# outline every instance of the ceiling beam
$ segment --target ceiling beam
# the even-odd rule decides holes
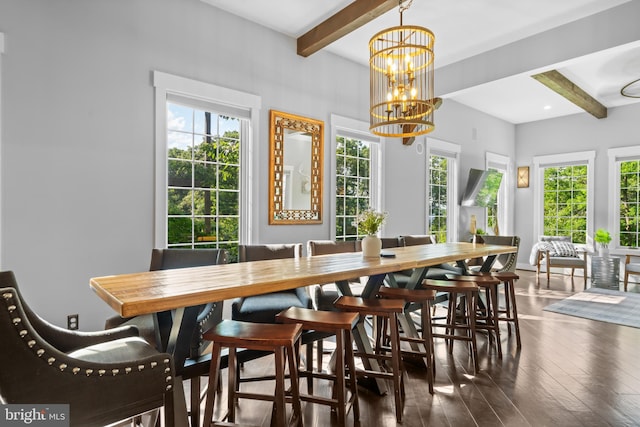
[[[385,13],[393,8],[398,6],[398,0],[356,0],[297,39],[297,54],[306,57],[316,52],[342,37]]]
[[[556,70],[552,70],[531,76],[540,82],[559,94],[595,117],[599,119],[607,117],[607,108]]]

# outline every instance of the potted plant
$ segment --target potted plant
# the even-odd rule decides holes
[[[594,235],[594,240],[599,246],[599,253],[601,257],[606,257],[608,254],[608,244],[611,242],[612,238],[609,232],[603,228],[599,228]]]
[[[378,212],[371,208],[369,208],[358,215],[357,220],[357,225],[359,233],[363,233],[367,235],[362,239],[362,249],[364,257],[379,257],[382,244],[380,239],[377,235],[387,216],[387,212]]]

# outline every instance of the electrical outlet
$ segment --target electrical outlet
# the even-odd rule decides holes
[[[79,326],[79,315],[77,314],[72,314],[67,316],[67,328],[70,330],[78,330]]]

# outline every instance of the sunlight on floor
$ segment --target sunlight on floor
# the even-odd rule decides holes
[[[605,295],[586,293],[578,293],[566,299],[592,302],[608,304],[619,304],[626,299],[622,296]]]

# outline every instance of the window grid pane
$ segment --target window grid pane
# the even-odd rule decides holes
[[[582,165],[550,167],[544,169],[544,235],[571,236],[573,243],[586,243],[587,225],[586,211],[587,201],[587,165]]]
[[[236,258],[239,235],[240,211],[239,207],[240,193],[240,119],[226,116],[220,116],[215,112],[192,108],[168,102],[167,106],[169,119],[167,127],[168,143],[167,160],[168,176],[167,201],[168,247],[199,248],[219,248],[229,250],[231,259]]]
[[[448,165],[448,158],[435,155],[431,155],[429,159],[430,186],[429,190],[430,198],[429,203],[430,209],[428,234],[435,234],[437,242],[447,242],[447,217],[448,195],[447,187],[449,170]]]
[[[625,247],[636,247],[640,246],[640,232],[639,228],[640,218],[640,207],[639,203],[640,197],[640,160],[620,161],[620,201],[619,210],[620,214],[619,227],[619,232],[620,246]]]
[[[371,147],[369,142],[356,139],[336,136],[336,240],[354,240],[365,236],[357,228],[356,219],[359,214],[371,206],[371,196],[370,192],[371,180]]]

